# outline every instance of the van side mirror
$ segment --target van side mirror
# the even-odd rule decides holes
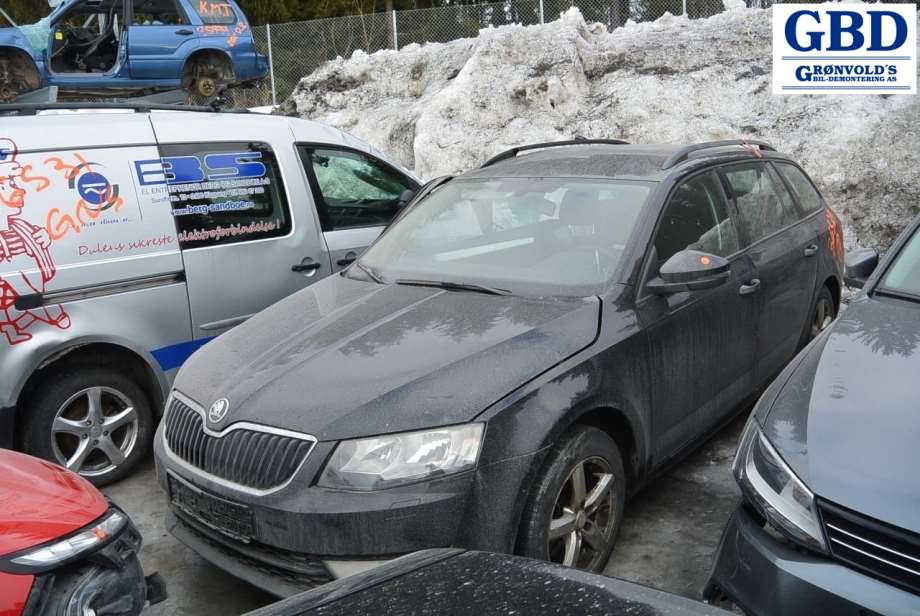
[[[730,274],[730,262],[722,257],[708,253],[689,249],[677,253],[667,260],[660,268],[659,275],[648,282],[647,287],[653,293],[660,295],[668,295],[681,292],[702,290],[718,287],[728,281]]]
[[[397,210],[401,210],[407,206],[415,197],[419,191],[410,188],[403,191],[400,195],[396,206]]]
[[[858,288],[862,288],[879,264],[879,252],[874,248],[865,248],[847,252],[845,259],[845,281],[848,286]]]

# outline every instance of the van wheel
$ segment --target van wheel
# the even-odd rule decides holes
[[[154,424],[150,403],[143,391],[132,379],[109,367],[76,368],[68,367],[54,372],[37,385],[21,410],[23,417],[22,446],[26,452],[56,463],[78,473],[98,487],[105,486],[126,476],[143,458],[150,448]]]
[[[837,315],[836,303],[830,291],[827,286],[822,286],[814,305],[810,313],[810,319],[805,328],[800,344],[800,348],[803,348],[823,331],[832,324]]]
[[[623,513],[626,490],[626,478],[620,452],[615,442],[603,431],[593,427],[579,426],[567,433],[551,451],[545,467],[537,479],[523,514],[518,541],[518,554],[593,572],[602,572],[614,547]]]

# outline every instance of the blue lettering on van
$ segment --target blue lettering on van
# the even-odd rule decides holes
[[[168,371],[179,367],[196,351],[208,342],[214,339],[214,337],[207,337],[199,339],[188,341],[164,347],[152,351],[153,356],[159,364],[163,371]]]
[[[205,181],[245,178],[260,178],[266,175],[267,169],[262,160],[263,156],[261,152],[244,152],[240,153],[218,153],[205,155],[203,159],[197,156],[166,157],[161,159],[134,161],[139,184],[143,186],[151,186],[167,184],[184,184]]]

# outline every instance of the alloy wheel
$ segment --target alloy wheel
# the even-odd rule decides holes
[[[832,302],[826,298],[820,297],[817,302],[811,329],[811,337],[814,338],[829,326],[833,322],[834,316],[834,308]]]
[[[52,425],[52,440],[53,450],[58,463],[72,471],[88,477],[97,477],[112,472],[130,456],[137,444],[139,428],[138,414],[132,401],[123,393],[113,388],[97,386],[86,388],[74,394],[59,408]]]
[[[550,561],[578,569],[597,570],[605,564],[599,561],[606,559],[615,529],[615,505],[614,476],[607,461],[598,457],[592,457],[578,463],[567,478],[555,502],[547,538],[547,550]]]

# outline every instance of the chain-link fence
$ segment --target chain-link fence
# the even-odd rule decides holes
[[[457,5],[307,21],[256,27],[253,31],[259,51],[270,58],[271,73],[260,88],[238,91],[234,95],[236,105],[263,106],[282,103],[291,94],[301,78],[309,74],[325,62],[340,57],[349,57],[356,49],[371,53],[384,49],[400,49],[412,43],[444,42],[476,36],[480,29],[511,24],[534,25],[554,20],[571,7],[578,7],[587,21],[603,23],[611,30],[623,25],[629,20],[638,22],[655,20],[667,13],[698,18],[708,17],[725,10],[725,3],[733,5],[735,0],[505,0],[498,2],[470,5]],[[781,0],[744,0],[749,7],[765,8]],[[886,0],[897,2],[914,0]],[[820,0],[793,0],[803,2]]]

